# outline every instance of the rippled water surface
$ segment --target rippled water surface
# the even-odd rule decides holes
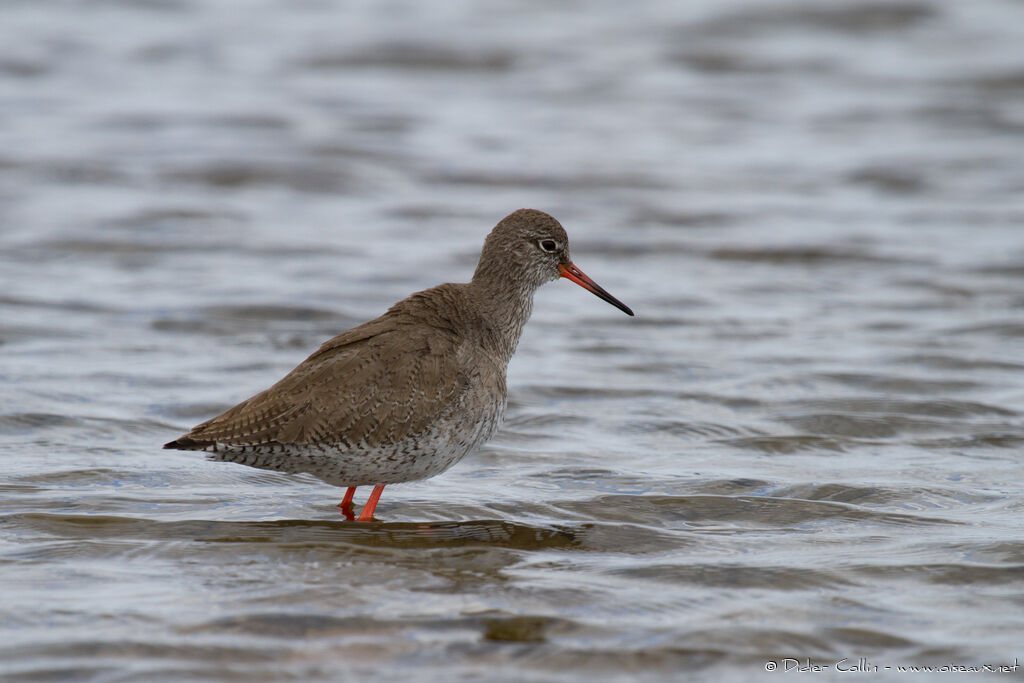
[[[51,3],[11,0],[0,7],[0,613],[1,674],[23,680],[604,680],[777,679],[793,661],[821,666],[820,680],[864,660],[880,677],[910,681],[897,667],[1012,665],[1024,641],[1024,5],[1014,0],[842,2],[357,2],[265,0],[247,5],[183,0]],[[344,523],[335,506],[343,492],[312,479],[213,462],[160,445],[277,380],[327,337],[374,316],[415,289],[469,278],[485,233],[504,215],[523,205],[551,211],[569,230],[576,264],[638,312],[633,320],[564,280],[543,288],[509,373],[510,408],[499,436],[440,478],[386,489],[374,524]]]

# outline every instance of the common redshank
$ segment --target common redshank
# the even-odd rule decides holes
[[[163,448],[208,451],[210,459],[293,473],[305,472],[347,490],[339,507],[348,520],[354,520],[353,499],[357,486],[375,486],[357,520],[370,521],[386,484],[424,479],[442,473],[495,433],[506,406],[506,369],[532,308],[534,292],[542,285],[563,276],[631,316],[633,312],[577,268],[570,259],[567,236],[559,222],[544,212],[523,208],[502,219],[488,235],[471,282],[463,284],[447,283],[416,293],[393,305],[385,314],[330,339],[273,386],[196,427]]]

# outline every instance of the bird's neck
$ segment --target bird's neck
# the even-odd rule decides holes
[[[478,269],[469,285],[478,303],[478,309],[485,324],[481,341],[507,365],[516,348],[524,326],[532,311],[534,288],[524,284],[518,286],[505,275],[503,277]]]

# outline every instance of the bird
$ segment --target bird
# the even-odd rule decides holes
[[[535,209],[519,209],[499,221],[485,239],[478,264],[469,283],[447,283],[417,292],[391,306],[384,314],[329,339],[277,383],[165,444],[163,448],[207,452],[208,459],[291,473],[307,473],[347,491],[338,506],[347,521],[354,521],[353,501],[357,486],[374,486],[357,521],[370,522],[385,485],[429,478],[446,470],[495,434],[507,406],[506,370],[532,309],[536,289],[559,278],[569,279],[632,317],[634,312],[588,277],[571,261],[568,240],[564,227],[551,215]]]

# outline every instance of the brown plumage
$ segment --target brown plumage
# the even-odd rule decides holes
[[[471,283],[442,285],[414,294],[392,306],[384,315],[332,338],[273,386],[197,427],[163,448],[209,451],[212,459],[289,472],[308,472],[331,484],[349,488],[340,508],[352,520],[351,501],[356,486],[372,484],[376,487],[359,520],[369,520],[384,485],[430,477],[445,470],[494,433],[504,411],[506,398],[505,371],[532,308],[533,293],[541,284],[564,276],[632,315],[631,311],[577,269],[570,261],[566,233],[554,218],[538,210],[522,209],[504,218],[488,236]]]

